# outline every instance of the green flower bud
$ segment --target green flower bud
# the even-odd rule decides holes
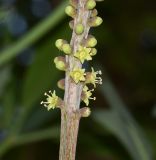
[[[71,44],[63,44],[62,49],[65,54],[71,54],[72,53],[72,49],[70,45]]]
[[[65,71],[66,69],[66,65],[65,58],[61,56],[57,57],[54,59],[54,62],[56,66],[56,68],[62,71]]]
[[[69,26],[72,30],[74,27],[74,20],[73,20],[69,22]]]
[[[65,89],[65,79],[62,79],[58,81],[57,84],[58,87],[63,90]]]
[[[95,16],[97,17],[92,18],[89,22],[90,27],[96,27],[101,25],[103,21],[101,17]]]
[[[63,44],[66,44],[68,42],[62,39],[58,39],[59,40],[56,40],[55,45],[59,50],[63,50],[62,49]]]
[[[92,17],[96,17],[98,14],[98,12],[95,8],[93,11],[92,9],[91,16]]]
[[[97,26],[101,25],[103,21],[102,18],[97,16],[95,19],[95,21],[94,21],[96,25]]]
[[[97,41],[95,37],[91,36],[90,35],[87,39],[86,43],[87,47],[93,48],[94,47],[97,45]]]
[[[97,53],[97,49],[96,48],[92,48],[90,54],[91,56],[95,56]]]
[[[81,117],[82,117],[86,118],[90,116],[91,112],[90,108],[88,107],[84,107],[80,109],[80,111]]]
[[[71,5],[76,8],[78,5],[78,1],[76,0],[69,0],[70,5]]]
[[[83,24],[80,23],[76,25],[75,30],[76,34],[80,35],[81,34],[84,32],[84,28]]]
[[[76,14],[75,8],[72,6],[70,5],[65,8],[65,13],[69,16],[74,18]]]
[[[86,8],[89,10],[91,10],[95,8],[96,4],[95,0],[88,0],[86,4]]]

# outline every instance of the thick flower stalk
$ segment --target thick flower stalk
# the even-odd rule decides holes
[[[75,160],[76,148],[79,123],[81,117],[88,117],[91,112],[89,106],[90,100],[95,100],[96,98],[92,96],[97,84],[101,84],[102,80],[100,76],[102,74],[101,71],[94,71],[93,66],[88,72],[83,66],[84,63],[92,60],[97,53],[95,46],[97,45],[97,40],[93,35],[89,35],[89,31],[91,27],[95,27],[99,26],[102,22],[102,18],[98,17],[98,13],[96,9],[95,10],[97,0],[70,0],[68,5],[65,9],[66,14],[74,19],[70,21],[69,26],[73,30],[72,37],[70,43],[62,39],[58,39],[55,44],[57,48],[65,54],[64,56],[62,55],[55,58],[54,61],[56,68],[62,71],[65,71],[65,79],[59,80],[57,84],[59,88],[65,90],[64,101],[56,95],[55,91],[51,92],[45,94],[47,97],[46,101],[41,102],[48,110],[56,108],[61,108],[61,124],[60,147],[59,160]],[[80,107],[81,102],[85,104],[88,107]]]

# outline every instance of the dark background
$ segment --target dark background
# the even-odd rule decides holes
[[[97,88],[96,93],[97,100],[89,103],[92,113],[90,117],[81,120],[77,151],[77,160],[82,160],[86,159],[93,160],[152,160],[156,159],[156,73],[156,1],[152,0],[144,1],[146,0],[118,0],[106,0],[97,4],[98,11],[104,22],[99,28],[91,29],[91,33],[98,39],[98,54],[90,64],[96,68],[101,69],[103,73],[103,85]],[[63,38],[69,41],[72,33],[68,26],[70,18],[65,15],[64,10],[66,1],[46,0],[1,0],[0,3],[0,156],[2,160],[44,160],[58,159],[59,143],[60,111],[56,109],[48,112],[45,108],[40,105],[40,101],[46,97],[42,96],[44,92],[55,89],[62,98],[64,93],[57,88],[56,83],[60,78],[65,77],[63,73],[55,69],[53,62],[53,57],[63,54],[56,49],[54,45],[56,39]]]

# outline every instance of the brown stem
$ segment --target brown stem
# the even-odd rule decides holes
[[[67,61],[69,67],[67,73],[66,71],[65,84],[65,93],[64,100],[65,104],[63,108],[61,110],[61,130],[60,143],[60,147],[59,160],[75,160],[76,149],[77,139],[79,124],[80,116],[77,115],[76,112],[80,107],[81,96],[82,88],[82,84],[75,84],[71,79],[68,72],[72,71],[73,67],[75,66],[79,68],[83,67],[82,66],[80,62],[75,58],[72,56],[66,56],[66,63]],[[86,10],[85,8],[86,0],[78,0],[77,13],[77,15],[74,20],[74,27],[75,27],[77,23],[82,23],[84,26],[84,33],[81,35],[77,35],[73,30],[72,36],[71,43],[70,43],[73,49],[74,54],[77,50],[80,44],[82,44],[84,39],[88,38],[88,33],[90,28],[87,23],[90,16],[90,11]]]
[[[75,160],[76,147],[77,141],[77,136],[79,125],[79,119],[80,118],[76,117],[76,114],[72,114],[63,112],[61,114],[61,133],[60,150],[60,155],[59,160]]]

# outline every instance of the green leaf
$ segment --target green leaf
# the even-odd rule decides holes
[[[4,64],[13,58],[21,53],[22,53],[23,50],[30,46],[35,42],[39,40],[42,36],[57,25],[65,16],[64,9],[67,4],[67,1],[63,1],[62,4],[45,19],[41,22],[25,35],[16,42],[14,43],[8,48],[1,52],[0,57],[0,66]]]
[[[9,82],[11,75],[11,68],[9,67],[3,67],[2,69],[1,67],[0,74],[0,96],[1,96],[5,88],[7,83]]]
[[[29,117],[26,124],[24,126],[24,130],[33,130],[41,127],[41,126],[46,124],[46,123],[55,119],[57,119],[58,115],[59,114],[55,111],[57,110],[49,112],[44,108],[40,109],[42,108],[37,108]]]
[[[17,122],[13,128],[14,132],[16,133],[20,131],[25,120],[26,120],[27,116],[27,115],[31,112],[33,105],[34,107],[37,102],[39,107],[40,105],[39,99],[42,97],[45,98],[43,93],[50,89],[52,90],[56,88],[56,80],[59,80],[58,77],[61,72],[56,69],[53,60],[56,55],[58,56],[63,53],[59,52],[56,48],[54,44],[55,44],[56,39],[66,36],[69,37],[69,29],[68,29],[63,25],[60,26],[62,27],[58,27],[57,30],[50,39],[50,40],[45,41],[42,46],[39,47],[37,51],[38,51],[35,61],[29,69],[26,75],[23,88],[22,97],[22,103],[23,109],[20,114],[17,120]]]
[[[136,160],[140,159],[143,160],[148,160],[152,159],[151,156],[151,152],[149,149],[149,144],[147,144],[147,143],[144,136],[143,135],[140,131],[140,129],[136,127],[133,123],[128,120],[123,118],[120,114],[113,110],[105,111],[101,111],[101,110],[99,111],[95,111],[97,112],[93,113],[94,119],[103,127],[107,129],[119,139],[121,143],[125,146],[128,151],[133,159]]]
[[[1,120],[0,125],[0,127],[6,127],[6,126],[12,115],[12,106],[13,94],[9,92],[12,92],[12,87],[9,83],[11,79],[11,67],[9,66],[5,67],[3,67],[0,71],[0,96],[2,99],[1,98],[0,114],[0,118],[1,116],[3,120]]]
[[[39,141],[43,140],[52,139],[58,139],[60,130],[58,126],[54,126],[51,128],[45,129],[33,132],[23,134],[16,137],[15,137],[12,145],[21,145],[25,144]]]
[[[87,133],[84,133],[84,132],[79,135],[79,146],[81,146],[81,151],[82,149],[84,153],[93,153],[101,157],[104,157],[102,158],[109,156],[107,157],[111,156],[116,158],[117,160],[118,155],[114,153],[115,152],[111,149],[113,148],[108,147],[107,144],[103,144],[102,141],[97,138],[97,136],[90,134],[92,133],[87,131]]]
[[[3,115],[3,122],[2,120],[3,126],[5,129],[10,127],[10,123],[12,122],[13,117],[15,114],[15,103],[16,95],[14,83],[12,83],[12,85],[11,83],[7,89],[7,92],[4,93],[2,101],[3,105],[3,110],[4,108]]]
[[[30,68],[27,73],[25,79],[23,90],[22,102],[23,106],[30,106],[34,105],[41,95],[51,86],[51,87],[53,90],[52,86],[58,77],[59,71],[56,70],[55,67],[52,62],[53,58],[57,55],[57,51],[53,46],[52,48],[52,43],[53,39],[49,39],[51,40],[46,41],[42,46],[37,49],[37,55],[35,59],[35,61]]]
[[[93,114],[94,120],[100,124],[103,128],[106,128],[115,135],[126,148],[130,155],[134,160],[152,160],[152,156],[151,147],[147,139],[137,123],[131,115],[126,108],[127,108],[114,88],[108,77],[106,73],[104,73],[105,77],[104,80],[105,80],[103,85],[101,88],[101,92],[108,102],[110,106],[110,109],[106,111],[97,111]]]

